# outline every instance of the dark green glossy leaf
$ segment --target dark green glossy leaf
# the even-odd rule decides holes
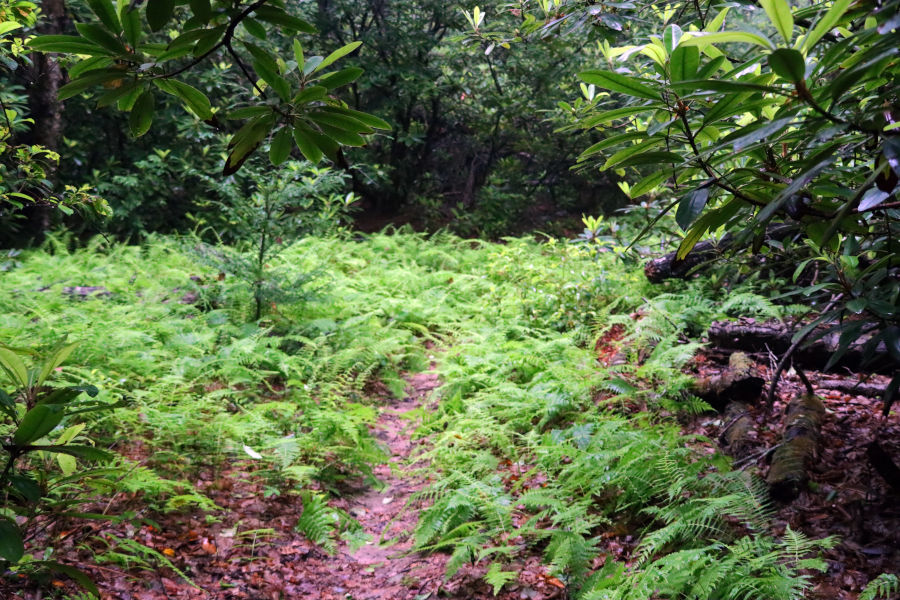
[[[701,213],[707,204],[711,190],[711,182],[709,182],[687,194],[681,201],[678,206],[675,217],[677,224],[686,232],[690,226]]]
[[[587,129],[606,124],[621,118],[625,118],[652,111],[665,109],[664,105],[657,104],[642,106],[624,107],[607,111],[591,117],[582,120],[579,124],[582,128]]]
[[[365,145],[365,139],[357,133],[349,131],[312,119],[311,120],[316,123],[324,135],[332,139],[342,145],[360,147]]]
[[[4,517],[0,517],[0,557],[14,564],[18,562],[24,555],[24,544],[21,532],[16,524],[10,520]]]
[[[292,129],[289,127],[282,127],[275,135],[270,145],[269,156],[270,160],[273,165],[280,165],[289,157],[293,143],[292,138]]]
[[[210,3],[210,0],[189,0],[189,5],[194,16],[198,21],[204,24],[208,23],[212,15],[212,11]]]
[[[4,391],[0,389],[0,410],[11,419],[15,420],[17,416],[15,401]]]
[[[105,462],[113,459],[113,454],[109,452],[90,446],[65,444],[66,445],[49,445],[35,446],[35,449],[46,452],[67,454],[82,459],[92,461],[100,461]]]
[[[191,53],[196,57],[204,56],[220,43],[227,28],[223,25],[205,30],[204,35],[198,39]]]
[[[313,129],[305,123],[301,122],[296,122],[295,128],[299,127],[303,128],[304,133],[310,138],[325,156],[334,161],[338,160],[338,156],[340,149],[340,144],[334,139],[320,132]]]
[[[321,70],[329,66],[338,60],[354,51],[362,45],[362,41],[354,41],[334,51],[325,58],[316,66],[315,71]]]
[[[254,15],[260,20],[284,27],[290,31],[308,33],[316,33],[315,27],[303,20],[288,14],[282,9],[267,5],[263,5],[254,11]]]
[[[735,153],[742,151],[745,148],[762,140],[770,139],[778,133],[790,125],[794,122],[794,117],[788,117],[769,122],[762,121],[759,126],[748,128],[742,128],[737,130],[732,134],[726,137],[721,140],[723,144],[731,144]]]
[[[39,400],[38,404],[66,404],[80,395],[86,392],[92,397],[96,396],[98,392],[97,388],[93,386],[70,386],[72,387],[59,388],[54,390]]]
[[[125,77],[125,73],[117,69],[106,69],[102,70],[89,71],[80,77],[63,86],[59,89],[58,96],[61,101],[75,96],[91,88],[102,84],[111,85],[111,83],[117,81],[121,82]]]
[[[68,73],[70,80],[74,80],[91,71],[96,70],[102,70],[108,68],[114,63],[113,59],[109,57],[98,56],[79,61],[68,69]]]
[[[621,149],[610,156],[602,166],[601,170],[605,171],[612,168],[619,166],[628,159],[633,156],[647,151],[662,145],[666,141],[661,137],[647,139],[639,143],[631,145]]]
[[[209,100],[206,95],[199,90],[183,82],[176,80],[156,80],[155,83],[160,89],[177,97],[184,103],[185,107],[202,120],[209,120],[212,116],[211,105]]]
[[[740,81],[714,80],[691,80],[672,82],[671,87],[678,90],[692,92],[700,91],[713,92],[735,93],[740,92],[765,92],[774,93],[785,94],[789,93],[780,88]]]
[[[25,446],[49,433],[60,423],[64,415],[62,407],[55,405],[37,405],[27,412],[23,418],[13,436],[13,443],[18,446]]]
[[[227,176],[237,172],[250,155],[256,150],[274,126],[275,120],[274,113],[253,119],[243,126],[231,139],[229,143],[230,152],[223,170],[223,175]]]
[[[272,113],[272,108],[268,106],[250,106],[237,109],[229,113],[227,117],[229,120],[233,120],[257,117]]]
[[[155,101],[153,93],[149,90],[144,92],[139,96],[132,109],[129,115],[129,125],[131,132],[134,137],[140,137],[149,131],[153,118],[155,106]]]
[[[642,179],[630,189],[631,198],[635,199],[651,191],[671,177],[671,170],[663,169],[646,176]]]
[[[659,167],[675,165],[680,165],[683,161],[683,157],[677,153],[661,151],[656,152],[644,152],[630,157],[620,162],[617,166],[621,168],[632,166],[645,165],[655,165]]]
[[[132,8],[131,4],[127,4],[120,10],[120,17],[124,32],[125,38],[132,47],[136,47],[142,37],[141,26],[140,11],[136,8]]]
[[[768,58],[768,62],[771,69],[780,77],[788,81],[796,83],[805,80],[806,65],[802,54],[797,50],[785,48],[779,48],[771,53]]]
[[[94,13],[100,20],[107,29],[116,34],[122,33],[122,26],[116,12],[115,2],[108,0],[87,0],[88,5]]]
[[[657,91],[647,85],[641,80],[610,71],[596,70],[582,71],[579,76],[584,82],[606,89],[619,92],[630,96],[654,100],[660,100],[661,96]]]
[[[609,137],[591,146],[583,151],[579,156],[579,160],[583,160],[600,152],[608,148],[619,144],[628,141],[643,139],[647,137],[647,133],[638,131],[639,132],[630,132]]]
[[[80,54],[92,56],[110,56],[116,54],[111,51],[79,36],[57,35],[46,35],[37,37],[29,41],[27,45],[33,49],[42,52],[50,52]]]
[[[256,20],[248,17],[241,21],[241,24],[249,34],[258,39],[263,40],[267,40],[267,32],[266,27]]]
[[[316,101],[323,100],[327,97],[327,89],[323,86],[308,86],[299,92],[292,98],[291,103],[295,106],[299,107],[305,104]]]
[[[363,69],[356,67],[351,67],[323,75],[319,80],[320,84],[330,90],[347,85],[353,82],[363,74]]]
[[[167,24],[174,14],[175,0],[147,0],[146,17],[152,31],[158,31]]]
[[[311,130],[303,125],[295,124],[293,131],[294,140],[298,148],[306,159],[315,164],[317,164],[323,158],[323,152],[318,146],[315,141]]]
[[[323,112],[331,112],[348,116],[366,125],[371,128],[389,131],[392,129],[391,125],[386,121],[378,117],[371,114],[343,107],[325,106],[318,109]]]
[[[760,0],[760,4],[764,9],[771,22],[788,45],[792,39],[794,21],[790,6],[787,0]]]
[[[717,56],[701,67],[696,74],[696,79],[700,80],[704,80],[709,78],[725,64],[727,60],[725,56]]]
[[[308,118],[320,124],[325,124],[350,132],[364,134],[370,134],[374,130],[359,120],[349,115],[332,112],[328,112],[321,110],[314,110],[308,113]]]
[[[289,102],[291,96],[289,83],[276,71],[271,69],[271,65],[266,62],[258,60],[253,60],[253,68],[262,80],[266,82],[276,93],[282,101]]]
[[[43,493],[41,488],[34,479],[25,475],[15,474],[9,476],[9,481],[11,486],[16,493],[28,502],[35,503],[39,502]]]
[[[101,25],[92,23],[76,23],[75,26],[77,31],[86,39],[116,54],[125,54],[127,51],[123,43]]]
[[[683,35],[682,29],[677,24],[671,24],[664,29],[663,36],[663,44],[668,54],[671,55],[676,48]]]
[[[672,53],[670,59],[670,76],[672,81],[679,81],[690,80],[696,76],[700,60],[700,52],[698,48],[693,46],[679,46]]]

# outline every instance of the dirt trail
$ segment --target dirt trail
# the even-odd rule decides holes
[[[381,489],[371,488],[360,495],[344,497],[332,503],[353,514],[373,540],[354,552],[343,543],[338,554],[321,574],[323,583],[330,579],[333,584],[330,590],[323,587],[318,590],[323,600],[333,598],[360,600],[423,598],[435,593],[441,585],[446,557],[440,555],[427,557],[409,553],[413,543],[411,534],[417,519],[416,507],[405,509],[410,497],[423,488],[423,480],[410,475],[408,462],[416,444],[410,437],[416,423],[403,416],[407,413],[420,408],[439,384],[437,375],[430,371],[408,377],[407,397],[398,401],[392,400],[381,411],[372,433],[390,450],[391,456],[387,464],[378,466],[374,472],[385,487]]]
[[[392,453],[388,463],[377,467],[374,473],[385,486],[381,489],[369,489],[357,495],[348,494],[332,502],[355,517],[373,540],[354,552],[342,542],[336,556],[328,557],[315,550],[302,564],[295,565],[307,580],[298,587],[311,599],[332,600],[508,600],[540,600],[560,597],[560,590],[540,582],[532,587],[513,585],[496,597],[482,578],[484,567],[464,566],[450,582],[444,579],[448,554],[424,555],[412,552],[413,533],[421,506],[406,506],[411,497],[425,486],[424,478],[414,472],[421,464],[409,464],[419,443],[410,438],[417,421],[403,416],[422,407],[431,408],[430,393],[441,384],[433,370],[408,376],[407,396],[401,400],[388,399],[371,431]],[[537,571],[536,559],[531,561],[530,570]]]
[[[155,526],[145,525],[137,528],[128,523],[88,522],[77,535],[66,536],[57,548],[57,558],[84,571],[96,582],[103,600],[423,600],[543,600],[560,597],[560,590],[546,584],[535,556],[520,566],[520,579],[495,597],[490,586],[481,579],[486,566],[465,566],[448,582],[444,577],[448,554],[423,555],[411,552],[414,529],[422,506],[408,505],[410,498],[427,484],[411,462],[421,444],[429,443],[410,439],[418,420],[403,416],[421,407],[432,409],[431,392],[440,385],[434,370],[408,376],[407,396],[399,400],[381,393],[379,416],[371,431],[390,452],[389,462],[374,468],[383,488],[364,487],[345,491],[329,503],[355,517],[372,540],[354,551],[345,541],[338,542],[334,556],[310,542],[294,528],[302,511],[302,503],[293,495],[266,496],[266,488],[253,461],[239,461],[223,472],[201,472],[196,485],[224,510],[213,523],[202,513],[156,515]],[[129,538],[157,553],[144,570],[115,562],[97,563],[104,544]],[[24,600],[41,600],[41,592],[26,588],[18,590]],[[119,513],[133,503],[140,511],[141,497],[133,495],[118,508]],[[164,556],[180,573],[168,567],[152,570],[151,564],[158,565]]]

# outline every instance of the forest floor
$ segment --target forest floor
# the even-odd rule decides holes
[[[819,387],[817,383],[827,380],[855,383],[861,380],[857,374],[834,375],[810,371],[807,375],[826,408],[816,460],[809,467],[810,485],[792,503],[780,505],[772,524],[772,534],[782,535],[787,527],[818,539],[836,535],[837,544],[823,554],[829,571],[812,576],[816,583],[809,597],[818,600],[852,600],[857,596],[852,590],[859,590],[880,573],[900,573],[900,496],[872,468],[866,453],[867,446],[876,439],[890,456],[900,457],[900,415],[895,411],[883,417],[881,399]],[[750,408],[755,428],[751,433],[751,443],[744,456],[752,458],[742,466],[765,476],[772,449],[778,446],[783,434],[782,417],[790,400],[805,393],[805,386],[792,371],[780,384],[771,411],[762,400]],[[698,433],[714,441],[727,425],[720,415],[699,417],[685,428],[685,433]],[[708,362],[702,353],[695,358],[696,372],[705,375],[716,374],[722,368]],[[874,375],[867,377],[866,382],[881,387],[887,387],[889,377]],[[761,361],[756,364],[768,382],[771,368]]]
[[[437,407],[430,393],[440,385],[434,370],[406,375],[407,396],[395,400],[383,386],[371,386],[372,401],[379,407],[379,417],[370,430],[390,453],[388,461],[375,467],[376,487],[359,480],[347,484],[330,505],[345,511],[359,522],[367,539],[361,546],[340,539],[333,554],[310,542],[294,528],[303,509],[296,497],[264,498],[263,486],[247,463],[202,478],[196,486],[224,510],[215,523],[209,524],[202,514],[184,516],[170,515],[157,519],[159,526],[146,526],[136,531],[131,525],[87,524],[57,551],[66,562],[79,565],[97,584],[104,600],[166,600],[173,599],[276,600],[303,598],[322,600],[427,600],[431,598],[474,600],[497,598],[504,600],[548,600],[562,597],[564,585],[541,567],[539,557],[529,558],[517,582],[496,596],[482,578],[485,569],[466,565],[450,582],[443,578],[449,554],[412,552],[412,533],[424,502],[413,497],[427,485],[426,464],[416,461],[418,446],[427,444],[427,440],[412,440],[416,411]],[[169,558],[171,568],[124,570],[92,564],[92,554],[75,541],[125,535]],[[26,595],[29,600],[39,600],[41,592]],[[118,511],[130,509],[125,498]]]
[[[756,295],[729,290],[735,309],[698,283],[660,289],[649,286],[640,272],[573,246],[509,239],[504,245],[402,234],[377,234],[354,243],[341,239],[308,239],[287,251],[282,266],[291,275],[328,271],[320,297],[276,306],[264,322],[245,322],[246,290],[229,276],[200,267],[174,243],[34,252],[0,281],[0,339],[50,347],[65,333],[81,343],[58,375],[63,381],[97,383],[102,401],[128,400],[129,405],[93,423],[95,442],[121,456],[114,464],[88,471],[76,509],[89,515],[63,517],[70,504],[28,522],[29,561],[55,560],[89,574],[105,600],[464,600],[550,600],[605,596],[608,582],[627,600],[680,597],[708,600],[711,594],[691,591],[701,577],[726,577],[734,598],[745,581],[799,585],[782,599],[853,600],[877,575],[900,573],[900,509],[895,491],[869,466],[865,448],[876,438],[889,456],[900,457],[900,413],[883,416],[881,399],[820,388],[826,408],[819,455],[810,468],[810,484],[791,505],[768,505],[766,459],[781,440],[784,407],[803,387],[789,372],[770,411],[759,403],[750,410],[756,427],[744,461],[724,458],[716,440],[729,423],[689,394],[693,382],[722,370],[701,333],[712,320],[752,310],[762,317],[778,310]],[[0,600],[88,599],[66,575],[37,582],[10,568],[0,580]],[[704,506],[731,506],[720,529],[698,529],[641,557],[651,539],[669,525],[653,509],[685,515]],[[824,559],[825,572],[792,570],[794,531],[811,540],[802,557]],[[697,558],[687,578],[658,577],[683,551]],[[332,520],[321,537],[300,526],[317,507]],[[738,554],[748,547],[765,559],[764,568],[743,572]],[[591,592],[580,592],[576,567],[598,575]],[[829,377],[853,381],[856,374],[825,375],[808,370],[813,385]],[[72,284],[104,292],[82,298],[67,292]],[[760,377],[770,380],[769,357],[757,356]],[[66,501],[66,481],[51,462],[51,475],[64,482],[56,496]],[[828,535],[838,538],[831,549],[815,545]],[[745,506],[763,516],[746,519]]]
[[[209,525],[202,514],[166,517],[158,527],[148,526],[140,530],[114,530],[109,524],[88,526],[80,536],[129,535],[170,559],[173,569],[128,571],[91,564],[89,552],[76,560],[79,550],[75,542],[59,549],[63,556],[83,568],[98,583],[104,600],[166,600],[173,599],[280,600],[293,597],[326,600],[405,600],[454,599],[549,600],[566,597],[565,585],[550,575],[536,554],[521,561],[516,581],[495,596],[483,578],[485,568],[468,565],[449,581],[443,577],[449,554],[413,552],[412,534],[424,502],[413,497],[428,484],[427,464],[415,460],[428,439],[412,439],[419,411],[436,409],[437,402],[431,394],[441,384],[433,370],[406,375],[407,396],[392,400],[390,392],[377,384],[369,389],[380,412],[371,432],[391,453],[387,463],[376,467],[377,487],[357,481],[347,485],[331,504],[357,519],[368,539],[359,548],[342,539],[332,555],[310,542],[294,528],[303,507],[289,497],[263,498],[262,486],[247,462],[197,482],[199,488],[225,510],[218,521]],[[869,468],[864,449],[871,440],[879,439],[890,454],[900,456],[900,419],[895,413],[887,418],[879,416],[879,399],[824,389],[819,391],[827,410],[822,432],[820,460],[810,469],[811,487],[792,503],[779,507],[771,533],[781,536],[787,526],[815,538],[838,535],[839,543],[824,554],[829,566],[827,574],[815,574],[810,599],[852,600],[863,585],[881,573],[897,573],[900,568],[900,510],[895,493]],[[766,449],[777,445],[781,434],[779,419],[790,399],[804,390],[799,378],[789,376],[783,381],[771,412],[759,403],[752,411],[757,426],[748,455],[757,458],[745,466],[764,475]],[[706,415],[686,423],[685,432],[715,439],[725,425],[719,417]],[[627,562],[634,547],[629,536],[609,532],[607,548],[615,550],[615,559]],[[698,354],[693,370],[707,376],[721,369]],[[869,383],[886,384],[885,378],[874,376]],[[811,373],[814,379],[840,377]]]

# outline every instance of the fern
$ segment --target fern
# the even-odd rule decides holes
[[[305,489],[301,494],[301,499],[303,510],[294,529],[303,534],[309,541],[323,548],[328,553],[333,555],[336,551],[336,544],[334,539],[339,521],[339,516],[336,510],[332,509],[321,495]]]
[[[487,572],[484,577],[485,581],[492,586],[494,596],[497,596],[504,586],[517,578],[517,573],[510,571],[503,571],[501,563],[491,563],[491,564]]]
[[[875,600],[882,598],[888,600],[893,596],[900,594],[900,577],[893,574],[883,573],[868,583],[859,596],[857,600]]]

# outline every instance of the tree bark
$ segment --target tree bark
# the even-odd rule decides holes
[[[733,402],[753,404],[759,399],[765,381],[759,374],[752,360],[745,354],[741,352],[734,352],[729,359],[729,366],[719,374],[713,377],[697,379],[693,387],[693,392],[718,410],[722,410]]]
[[[716,242],[707,241],[696,244],[683,260],[676,260],[676,252],[671,252],[661,257],[647,262],[644,270],[646,278],[652,283],[660,283],[667,279],[676,278],[682,279],[693,269],[702,264],[722,257],[735,243],[734,237],[730,234],[726,234],[720,241]],[[766,240],[783,240],[797,231],[797,226],[790,224],[774,225],[766,230],[765,236]]]
[[[719,434],[719,444],[728,455],[737,458],[744,458],[750,446],[750,434],[753,429],[753,420],[750,414],[750,406],[742,402],[732,402],[726,407],[723,418],[723,427]]]
[[[766,479],[772,496],[781,502],[789,502],[797,498],[809,481],[807,463],[817,454],[821,425],[826,411],[820,399],[813,395],[803,395],[794,399],[788,406],[785,418],[785,429],[781,445],[774,453],[770,470]]]
[[[780,355],[786,352],[791,345],[791,340],[796,329],[778,321],[757,322],[751,319],[736,321],[718,321],[713,323],[708,332],[708,338],[711,345],[717,348],[756,353],[772,353]],[[873,358],[867,361],[865,345],[868,339],[864,337],[853,343],[849,349],[831,369],[840,368],[856,372],[869,372],[885,374],[892,374],[896,367],[880,344]],[[837,350],[839,334],[835,333],[827,335],[797,349],[792,358],[799,366],[814,370],[822,371],[833,353]]]
[[[27,70],[28,86],[29,115],[34,121],[32,128],[24,137],[26,143],[42,146],[53,151],[59,150],[63,132],[63,106],[58,97],[59,88],[64,84],[65,76],[57,60],[48,54],[40,53],[31,54],[32,66]],[[38,33],[44,35],[53,35],[66,33],[70,24],[64,0],[41,0],[41,18],[36,28]],[[48,205],[38,204],[26,211],[30,230],[39,238],[50,227],[51,209]],[[55,168],[52,163],[47,166],[47,179],[52,181]]]
[[[883,397],[887,386],[870,383],[866,383],[853,380],[825,380],[821,379],[815,382],[815,387],[824,390],[834,390],[851,395],[879,398]]]

